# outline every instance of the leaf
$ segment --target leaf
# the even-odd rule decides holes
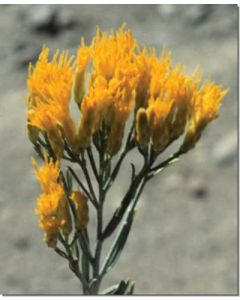
[[[121,221],[126,211],[135,195],[136,191],[141,180],[141,179],[140,175],[134,182],[132,182],[131,186],[130,186],[128,191],[124,197],[120,205],[116,210],[114,213],[114,214],[110,221],[106,227],[101,237],[102,241],[103,240],[110,236],[114,231],[117,227]]]
[[[96,278],[93,278],[90,282],[88,288],[89,292],[90,291],[94,290],[97,283],[98,282]]]
[[[115,240],[107,256],[101,272],[102,275],[106,273],[113,267],[120,255],[124,247],[128,237],[133,221],[135,213],[135,209],[131,208],[130,212],[129,212],[125,222],[123,223],[122,227],[117,235]]]
[[[34,149],[43,160],[44,160],[44,155],[43,155],[41,146],[37,143],[34,144]]]
[[[135,177],[136,169],[134,164],[132,163],[131,162],[132,173],[131,177],[131,181],[133,181]]]
[[[89,261],[92,261],[92,257],[89,247],[88,242],[80,232],[79,231],[78,236],[79,242],[84,255],[86,256]]]
[[[116,295],[124,295],[129,283],[129,281],[126,282],[122,280],[119,285],[117,289],[113,294]]]
[[[114,293],[117,289],[119,285],[120,284],[116,284],[107,288],[101,292],[99,293],[102,295],[110,295],[114,294]]]
[[[66,175],[67,178],[66,178],[68,190],[69,192],[69,194],[71,194],[72,188],[72,176],[70,172],[68,171],[70,170],[67,170]]]
[[[56,253],[57,253],[61,256],[66,259],[68,259],[68,258],[67,254],[60,249],[56,247],[55,249],[54,249]]]
[[[134,291],[134,288],[135,282],[131,282],[130,280],[126,281],[122,280],[119,284],[116,284],[112,286],[107,288],[100,293],[102,295],[132,295]]]
[[[133,295],[135,286],[135,282],[130,282],[125,292],[125,295]]]

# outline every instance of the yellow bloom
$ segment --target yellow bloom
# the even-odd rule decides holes
[[[60,128],[58,124],[56,124],[55,117],[54,115],[54,118],[52,112],[56,107],[53,106],[43,102],[39,101],[39,103],[32,109],[29,105],[28,116],[28,127],[39,131],[40,130],[46,133],[47,133],[50,144],[53,151],[58,159],[61,159],[64,149],[64,143],[62,134]]]
[[[218,110],[222,100],[225,95],[227,94],[228,90],[226,89],[222,89],[222,87],[217,85],[210,81],[205,81],[199,91],[194,95],[192,113],[191,119],[188,125],[186,135],[182,145],[180,149],[181,152],[186,152],[193,148],[201,136],[203,130],[204,130],[208,123],[218,117]]]
[[[150,54],[145,47],[139,54],[135,56],[136,78],[136,106],[137,110],[140,107],[146,108],[148,103],[148,100],[150,96],[149,86],[151,81],[151,72],[154,64],[157,60],[155,53],[155,52],[151,51]]]
[[[75,206],[76,214],[76,227],[78,230],[82,230],[83,229],[87,226],[89,219],[89,211],[88,207],[87,200],[86,196],[80,192],[76,191],[74,193],[73,191],[70,197],[70,198],[73,202]]]
[[[112,97],[109,92],[107,87],[107,83],[104,77],[98,76],[95,80],[91,80],[90,82],[88,95],[84,97],[81,106],[81,112],[82,114],[80,119],[79,132],[79,144],[80,148],[84,148],[88,146],[91,142],[92,135],[101,128],[101,124],[109,110],[112,102]]]
[[[147,109],[146,111],[147,113],[149,126],[151,134],[153,145],[153,147],[156,152],[160,152],[165,149],[165,148],[168,144],[170,141],[170,130],[171,110],[173,103],[173,101],[168,99],[169,100],[163,100],[162,97],[158,97]]]
[[[133,61],[134,51],[136,43],[132,36],[130,31],[124,32],[122,27],[116,34],[112,33],[108,35],[97,30],[97,35],[91,46],[92,52],[92,58],[93,66],[88,88],[88,93],[83,99],[81,105],[81,116],[79,130],[79,144],[80,148],[86,148],[91,142],[92,135],[100,129],[103,123],[109,127],[108,152],[112,155],[116,153],[121,145],[122,138],[126,121],[130,114],[134,104],[134,88],[136,71]],[[118,136],[118,141],[116,141],[116,131],[120,130]]]
[[[63,185],[59,178],[60,168],[60,162],[53,163],[53,161],[45,156],[45,164],[41,167],[39,167],[34,159],[32,159],[33,164],[35,169],[35,174],[41,185],[42,193],[38,199],[38,205],[36,211],[40,218],[40,226],[45,232],[45,240],[50,247],[55,247],[56,245],[58,236],[61,229],[65,235],[69,235],[72,229],[71,218],[67,200],[64,189]]]
[[[36,177],[39,181],[40,182],[43,193],[51,193],[59,183],[58,182],[60,171],[60,163],[59,161],[53,162],[54,161],[46,156],[45,157],[45,163],[40,168],[34,158],[32,158],[32,163],[34,167],[35,171],[35,175]]]
[[[29,70],[29,74],[27,84],[30,96],[34,99],[35,97],[39,98],[42,102],[48,102],[54,100],[67,108],[70,98],[72,85],[73,75],[73,67],[72,63],[74,58],[74,56],[68,57],[68,52],[61,52],[57,51],[53,57],[52,61],[48,61],[49,49],[44,47],[34,68],[30,63]]]
[[[197,87],[200,80],[201,74],[197,72],[194,72],[195,76],[187,76],[186,74],[185,67],[181,67],[178,65],[171,70],[167,79],[165,83],[164,90],[168,98],[173,100],[173,105],[172,118],[170,128],[170,140],[174,140],[183,134],[192,110],[192,99],[197,90]]]
[[[28,112],[28,122],[30,126],[36,127],[47,133],[52,147],[58,158],[61,158],[63,152],[64,144],[63,138],[60,132],[61,127],[64,136],[68,141],[71,147],[75,150],[77,142],[77,135],[75,125],[70,115],[69,104],[71,93],[73,77],[73,57],[68,58],[68,52],[62,52],[59,56],[59,51],[56,52],[51,62],[48,61],[49,48],[44,48],[35,67],[30,64],[29,73],[29,77],[27,83],[30,96],[29,95]]]
[[[110,126],[110,131],[107,148],[108,153],[112,156],[116,154],[120,149],[124,133],[125,124],[130,114],[134,104],[135,96],[135,91],[131,87],[126,77],[122,79],[117,79],[111,82],[110,87],[111,92],[113,100],[112,111],[111,110],[112,116],[112,122]]]
[[[166,53],[163,49],[160,59],[157,58],[155,49],[148,49],[144,48],[140,53],[135,56],[136,80],[136,108],[142,107],[146,108],[148,106],[148,102],[149,98],[157,98],[162,89],[168,75],[169,69],[170,71],[171,61],[170,52]]]
[[[45,231],[44,239],[49,247],[56,247],[58,237],[61,229],[65,235],[69,235],[72,229],[71,218],[69,209],[66,197],[64,191],[63,186],[59,184],[55,186],[55,189],[51,191],[51,193],[42,193],[38,199],[38,205],[36,210],[36,214],[39,215],[40,219],[39,223],[41,228]]]
[[[129,65],[133,57],[135,46],[136,48],[136,42],[132,35],[130,31],[124,32],[124,26],[122,26],[115,35],[113,31],[108,35],[103,33],[98,29],[95,40],[93,42],[93,75],[101,75],[108,81],[112,79],[115,75],[118,69],[123,63],[128,62]]]

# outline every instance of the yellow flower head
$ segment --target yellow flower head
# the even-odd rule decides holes
[[[208,124],[208,123],[217,118],[218,114],[218,110],[222,100],[225,95],[227,94],[228,90],[221,87],[208,80],[204,82],[200,89],[196,92],[193,99],[193,103],[191,119],[188,125],[186,135],[180,150],[183,153],[188,151],[195,146],[196,143],[200,138],[203,131]]]
[[[93,75],[101,75],[108,81],[112,79],[115,76],[119,69],[122,69],[122,64],[126,63],[130,64],[134,53],[134,50],[136,46],[136,42],[132,35],[130,31],[124,31],[124,26],[122,26],[116,34],[112,31],[109,35],[102,33],[98,28],[96,37],[93,41]]]
[[[63,52],[59,54],[59,51],[56,52],[51,62],[48,61],[49,48],[44,48],[41,53],[35,69],[31,64],[29,70],[29,77],[27,83],[29,92],[28,113],[28,123],[31,129],[35,127],[47,133],[52,147],[58,158],[61,158],[63,150],[63,139],[58,128],[61,127],[65,138],[66,137],[72,148],[75,148],[76,140],[76,129],[73,121],[70,115],[69,108],[69,104],[71,93],[73,77],[73,57],[68,58],[68,52]]]
[[[59,185],[58,181],[60,172],[60,162],[56,160],[55,164],[52,159],[49,159],[46,155],[45,158],[45,163],[40,168],[38,165],[36,161],[32,157],[32,161],[35,171],[36,178],[39,180],[41,187],[43,193],[49,193],[53,190],[54,190],[57,185]]]
[[[84,148],[90,144],[92,135],[100,129],[104,122],[109,128],[110,134],[108,144],[109,153],[115,154],[121,145],[122,136],[119,136],[119,142],[112,141],[112,137],[116,137],[116,129],[120,127],[123,136],[123,131],[126,121],[130,114],[134,104],[134,99],[135,95],[134,88],[136,73],[136,69],[134,63],[134,50],[136,46],[136,41],[134,40],[130,31],[125,32],[123,26],[116,34],[112,33],[108,35],[99,31],[98,29],[96,37],[92,42],[91,48],[92,70],[88,87],[88,92],[82,100],[81,107],[81,116],[79,130],[79,144],[80,148]],[[112,144],[115,145],[113,150]],[[79,59],[81,55],[79,52]]]
[[[45,232],[44,240],[45,240],[49,247],[56,247],[58,237],[61,229],[65,235],[69,235],[72,229],[71,218],[69,209],[66,197],[64,191],[63,186],[59,184],[55,186],[51,193],[42,193],[38,199],[38,205],[36,210],[36,214],[40,216],[40,226]]]
[[[34,68],[30,63],[29,70],[29,74],[27,82],[27,85],[30,97],[34,99],[37,97],[44,102],[48,102],[55,101],[66,107],[68,104],[70,99],[73,76],[73,64],[72,64],[74,57],[72,56],[69,58],[68,52],[61,52],[57,51],[50,62],[48,58],[49,54],[49,49],[44,47]]]
[[[150,103],[153,102],[152,103],[148,108],[146,112],[147,112],[148,120],[151,134],[153,145],[153,147],[156,152],[160,152],[167,146],[170,141],[170,120],[172,110],[173,102],[172,100],[168,99],[167,100],[162,98],[163,97],[158,97],[155,101],[150,101]]]
[[[38,205],[36,211],[40,218],[40,226],[45,232],[45,240],[50,247],[55,247],[56,245],[58,236],[61,228],[65,235],[70,234],[72,228],[71,219],[70,213],[63,185],[59,178],[60,168],[60,162],[53,163],[53,161],[45,156],[45,163],[43,166],[39,167],[34,159],[32,159],[33,164],[35,169],[35,174],[41,185],[42,193],[38,199]]]

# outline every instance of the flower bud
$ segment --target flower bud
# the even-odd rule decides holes
[[[59,161],[62,158],[64,150],[64,143],[63,138],[60,131],[56,128],[53,128],[47,132],[48,138],[53,151]]]
[[[75,74],[74,89],[74,99],[78,106],[81,107],[81,103],[85,93],[85,70],[83,71],[77,71],[76,76]]]
[[[58,213],[59,214],[59,218],[62,220],[60,225],[61,225],[62,230],[64,235],[67,236],[71,233],[72,229],[72,222],[69,207],[67,199],[65,195],[66,194],[63,194],[59,202]]]
[[[89,219],[89,211],[87,202],[87,198],[85,195],[78,191],[74,192],[73,191],[70,197],[70,198],[74,203],[75,208],[76,212],[76,227],[78,230],[82,230],[87,226]]]
[[[124,128],[125,124],[124,123],[115,121],[112,126],[109,137],[108,138],[107,151],[110,156],[117,154],[117,153],[121,147],[124,133]]]
[[[92,136],[94,132],[96,119],[95,116],[95,110],[93,105],[91,104],[88,105],[86,101],[86,109],[84,109],[84,114],[81,116],[79,129],[78,134],[78,139],[79,147],[81,148],[85,148],[89,146],[90,145]],[[81,103],[85,105],[85,102]]]
[[[48,224],[47,228],[46,230],[46,225],[41,225],[41,221],[40,223],[40,227],[47,231],[44,234],[44,239],[43,237],[44,243],[45,241],[48,246],[48,247],[52,248],[56,248],[59,235],[59,228],[53,226],[54,223],[56,223],[56,219],[53,215],[50,219],[49,217]]]
[[[146,148],[149,142],[150,138],[150,131],[149,127],[148,122],[146,111],[144,108],[139,108],[141,109],[138,109],[136,117],[136,140],[140,147],[141,148]]]
[[[79,149],[78,136],[75,124],[71,117],[70,116],[66,117],[63,127],[64,128],[60,128],[61,130],[62,135],[65,137],[69,145],[74,153],[77,154],[79,153]]]

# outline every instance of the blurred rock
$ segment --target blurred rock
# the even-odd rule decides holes
[[[191,24],[197,24],[201,23],[207,19],[210,15],[212,11],[212,5],[198,4],[194,4],[196,5],[186,5],[186,10],[184,15],[185,21],[186,23]]]
[[[206,185],[202,180],[198,178],[194,178],[196,179],[191,180],[189,184],[191,195],[196,199],[202,200],[207,198],[208,196],[208,189]]]
[[[30,247],[30,242],[29,238],[23,237],[24,238],[19,238],[14,244],[14,245],[18,250],[25,251],[29,249]]]
[[[225,136],[216,143],[212,151],[212,157],[216,164],[221,166],[226,164],[231,163],[235,160],[237,160],[237,147],[238,149],[237,140],[237,133],[238,132],[234,131]]]
[[[42,48],[42,45],[38,44],[35,44],[29,41],[22,41],[18,42],[18,40],[14,45],[13,51],[15,52],[15,57],[17,60],[17,65],[18,65],[20,69],[26,69],[26,68],[29,64],[29,62],[34,63],[35,63],[37,59]]]
[[[23,13],[22,18],[24,22],[32,31],[41,32],[50,35],[56,35],[60,33],[60,32],[64,30],[73,28],[76,23],[73,19],[71,15],[63,10],[60,10],[57,5],[51,6],[53,5],[33,5],[30,9],[30,13],[27,14]]]

